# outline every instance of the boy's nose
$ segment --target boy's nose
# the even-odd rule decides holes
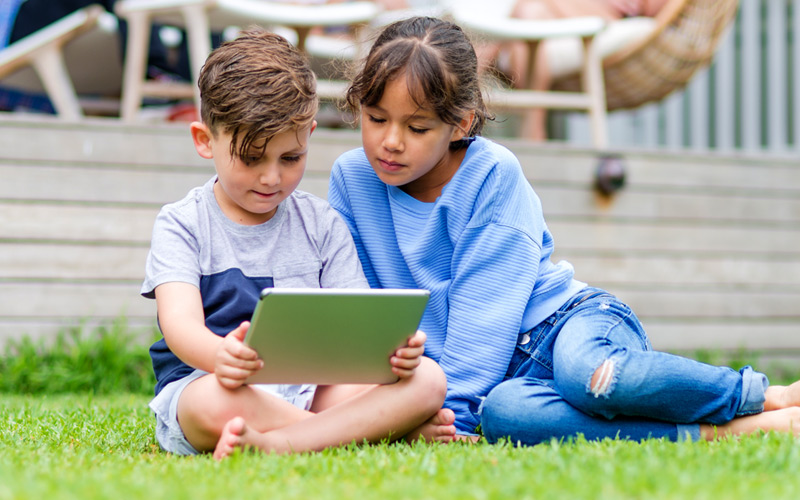
[[[280,170],[277,166],[271,165],[267,165],[262,171],[260,177],[260,182],[265,185],[274,186],[280,183]]]

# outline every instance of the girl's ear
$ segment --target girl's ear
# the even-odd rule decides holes
[[[473,122],[475,118],[475,112],[471,111],[470,113],[464,116],[459,124],[453,132],[450,142],[458,141],[465,138],[469,133],[472,127]]]
[[[213,151],[211,144],[213,137],[209,128],[204,123],[195,121],[190,124],[190,131],[196,150],[201,157],[208,159],[213,159]]]

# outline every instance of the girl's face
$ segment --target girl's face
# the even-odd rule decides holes
[[[389,185],[397,186],[416,199],[427,202],[435,201],[457,170],[465,154],[465,149],[451,152],[449,148],[450,142],[462,139],[471,122],[471,116],[465,118],[458,127],[444,123],[432,110],[419,107],[413,100],[408,90],[405,75],[401,74],[388,82],[380,100],[375,106],[362,106],[361,116],[362,140],[367,158],[381,181]]]

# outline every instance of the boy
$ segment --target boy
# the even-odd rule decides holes
[[[367,287],[348,229],[325,201],[295,190],[303,175],[318,102],[314,76],[304,56],[281,37],[256,28],[215,50],[208,58],[199,78],[202,121],[189,125],[198,155],[213,160],[217,175],[182,200],[164,207],[156,218],[142,295],[156,299],[159,324],[164,337],[150,348],[157,380],[156,396],[150,404],[157,417],[156,435],[162,448],[173,453],[190,454],[215,450],[215,458],[227,457],[235,448],[250,447],[269,452],[303,452],[358,441],[400,437],[412,431],[446,440],[455,433],[449,414],[440,412],[446,389],[444,376],[437,364],[422,356],[425,337],[420,331],[391,357],[392,370],[401,378],[396,384],[379,386],[244,385],[244,380],[263,364],[254,351],[242,343],[262,287]]]

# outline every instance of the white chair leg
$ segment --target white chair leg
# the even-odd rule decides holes
[[[43,48],[33,56],[31,62],[40,78],[46,91],[52,102],[56,111],[61,118],[74,121],[80,120],[83,115],[74,86],[69,76],[60,46],[51,45]]]
[[[199,88],[197,85],[201,68],[211,51],[211,32],[208,17],[205,6],[200,5],[183,8],[183,13],[186,23],[186,27],[188,42],[188,46],[191,68],[191,73],[193,80],[192,85],[198,113],[200,109],[200,97]]]
[[[589,96],[590,103],[588,111],[591,125],[593,146],[598,149],[606,149],[608,145],[607,116],[607,106],[602,65],[602,61],[597,51],[594,37],[583,40],[585,58],[582,78],[584,90]]]
[[[143,87],[146,79],[147,63],[147,58],[151,28],[150,20],[148,14],[144,12],[136,12],[130,14],[128,18],[128,30],[126,54],[123,75],[123,86],[120,118],[125,122],[135,122],[143,100]]]

